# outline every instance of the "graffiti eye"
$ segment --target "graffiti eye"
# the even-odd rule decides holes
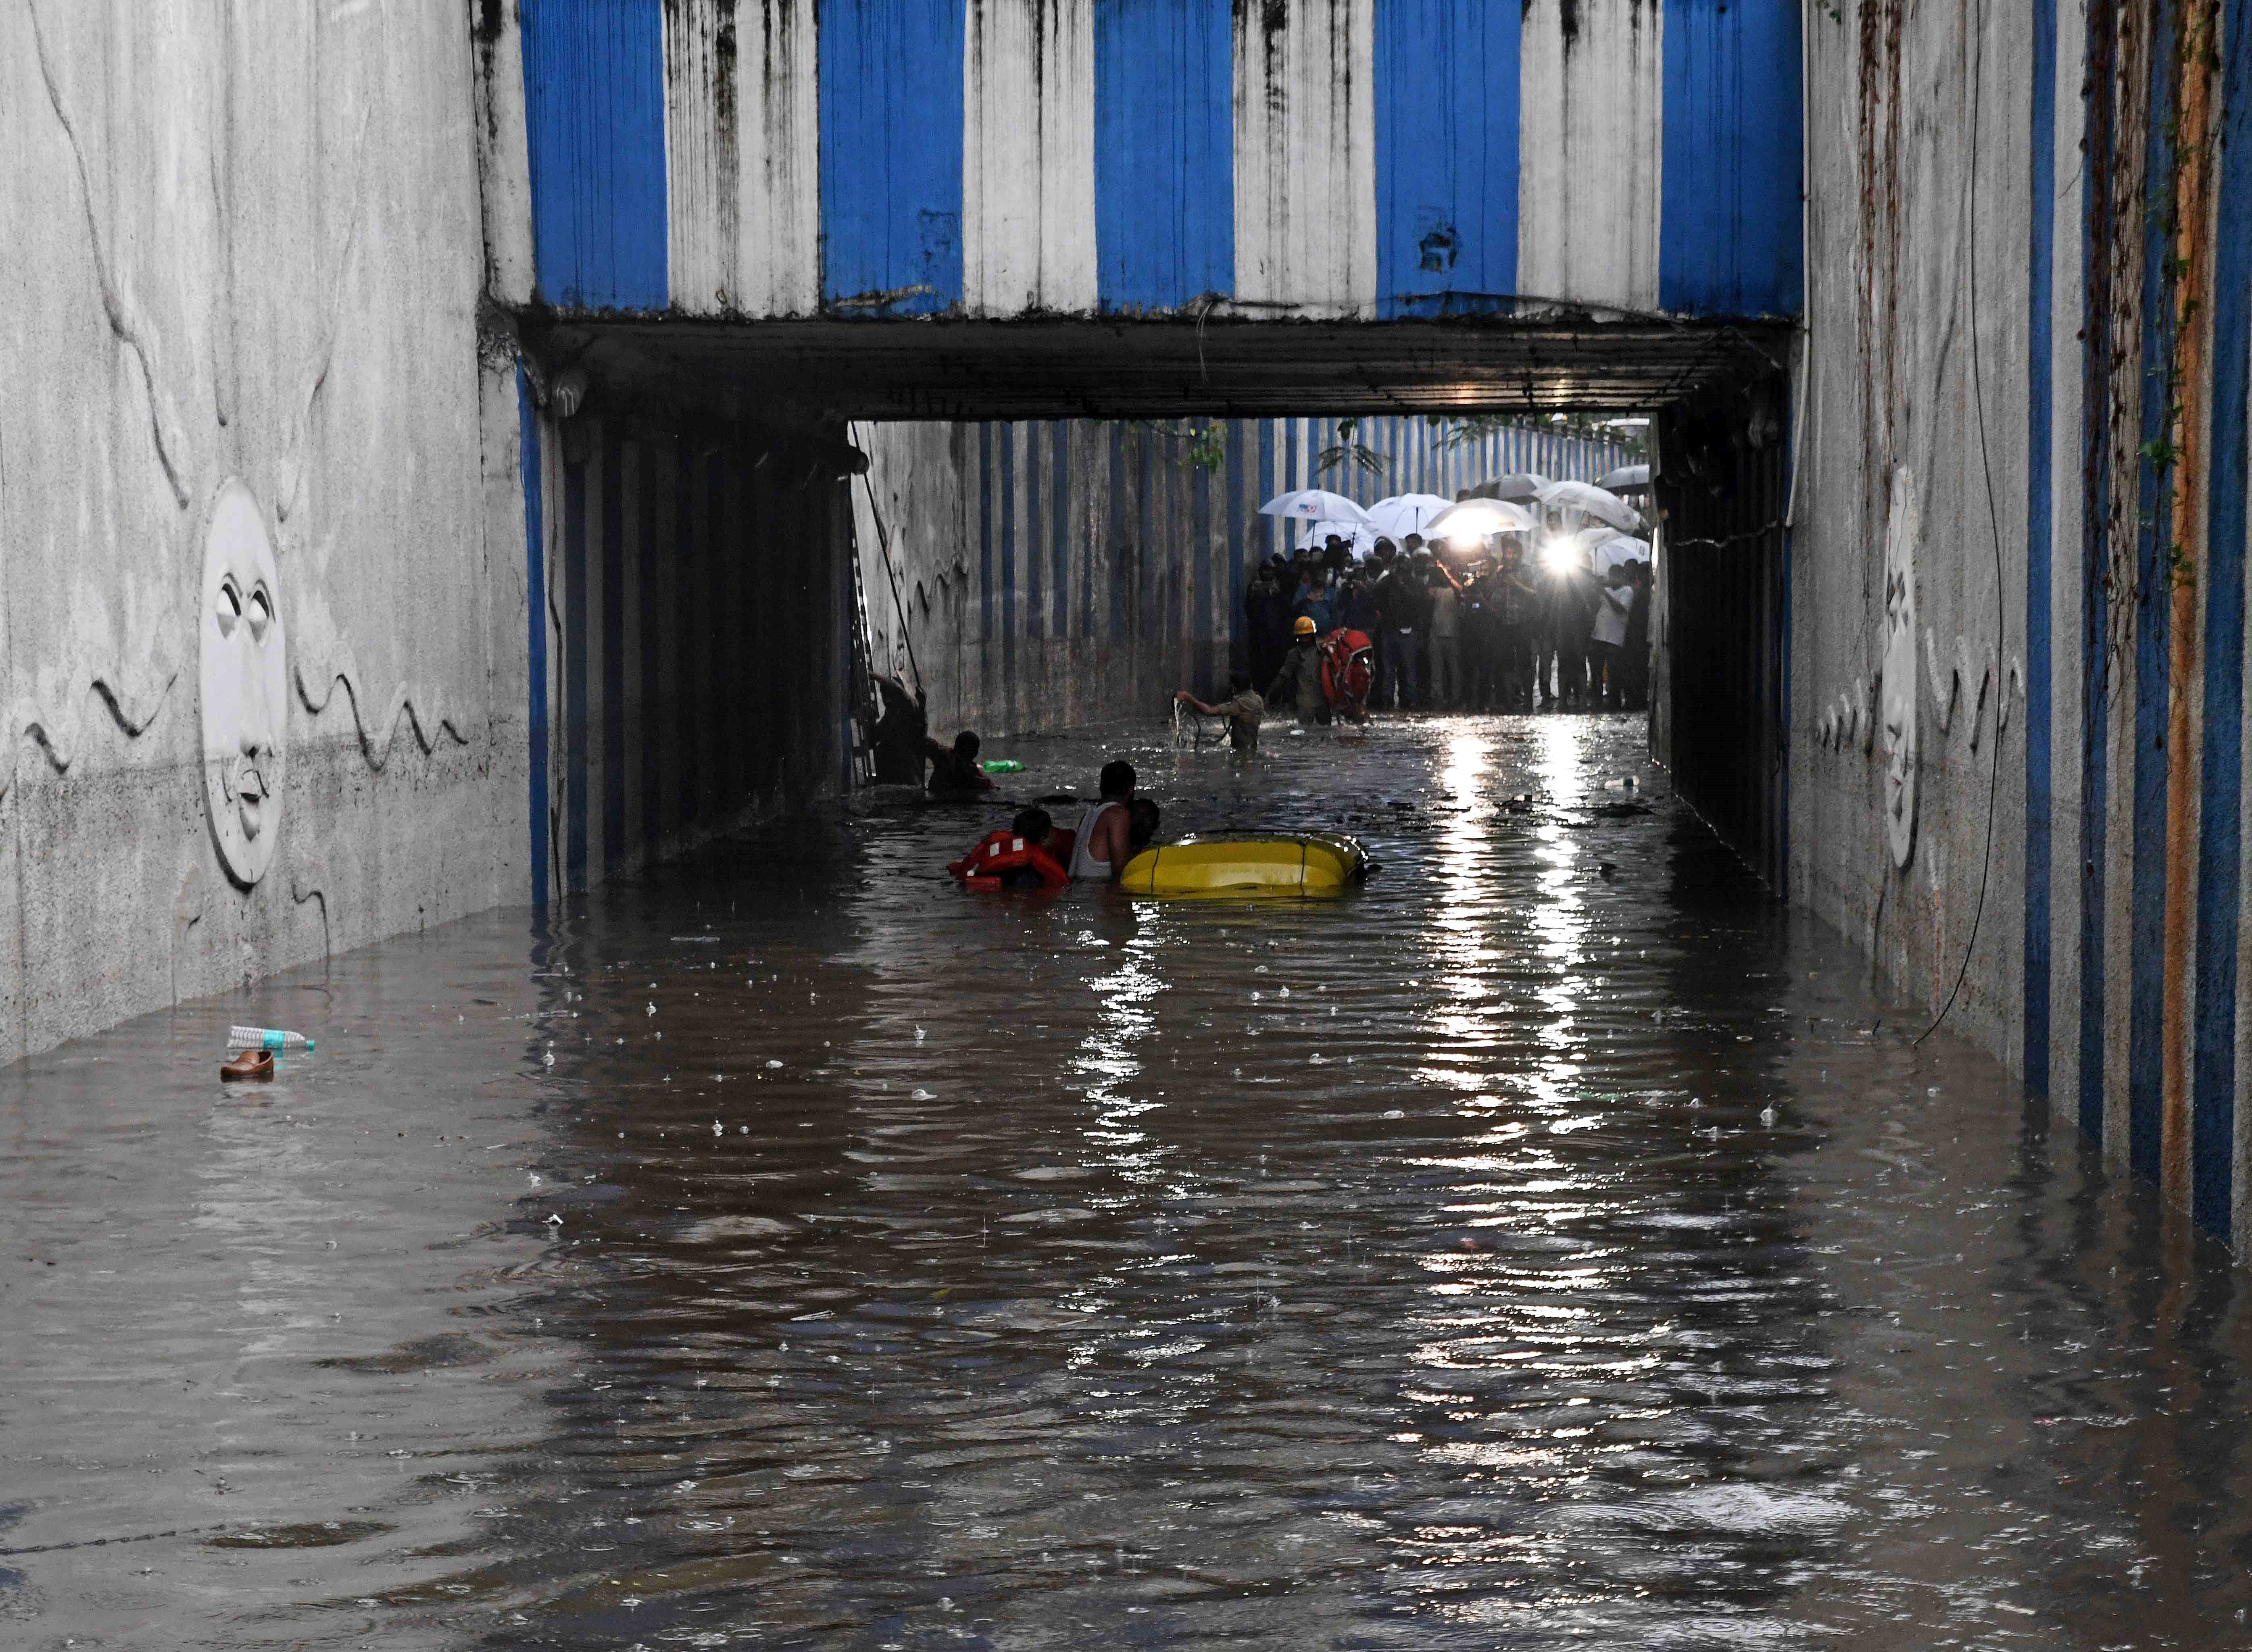
[[[249,621],[254,638],[261,640],[273,620],[273,607],[269,594],[262,586],[254,589],[250,596]]]
[[[222,580],[214,605],[215,618],[222,637],[231,636],[243,613],[243,606],[240,593],[231,575]]]

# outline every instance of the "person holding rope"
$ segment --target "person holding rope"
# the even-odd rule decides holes
[[[1266,705],[1264,698],[1255,690],[1250,674],[1240,670],[1230,672],[1229,698],[1217,704],[1203,703],[1186,690],[1178,691],[1174,698],[1177,704],[1188,706],[1202,716],[1227,718],[1227,735],[1234,752],[1255,755]]]

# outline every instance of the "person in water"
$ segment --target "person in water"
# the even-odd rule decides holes
[[[1256,753],[1261,726],[1267,702],[1254,688],[1249,674],[1238,670],[1230,674],[1230,698],[1217,704],[1206,704],[1185,690],[1176,692],[1176,702],[1188,705],[1203,716],[1227,718],[1230,745],[1237,753]]]
[[[975,732],[966,730],[958,733],[950,749],[932,739],[925,743],[933,764],[926,788],[930,795],[960,797],[984,793],[993,789],[993,781],[982,771],[977,760],[982,741]]]
[[[1136,796],[1129,807],[1129,836],[1130,852],[1137,854],[1155,840],[1161,821],[1161,809],[1152,799]]]
[[[1122,760],[1115,760],[1104,765],[1099,778],[1100,798],[1084,810],[1076,832],[1069,871],[1074,880],[1109,881],[1116,878],[1132,852],[1129,815],[1137,777],[1132,765]]]
[[[883,710],[870,735],[876,782],[922,787],[929,745],[924,697],[920,691],[910,692],[902,682],[888,675],[876,674],[874,679]]]
[[[1265,691],[1264,704],[1280,708],[1287,705],[1294,707],[1300,724],[1328,723],[1330,713],[1321,679],[1321,661],[1316,628],[1313,620],[1302,614],[1294,623],[1295,640],[1273,684]]]
[[[1008,829],[990,833],[963,858],[949,864],[949,871],[970,887],[997,887],[1007,890],[1045,890],[1062,887],[1070,881],[1069,875],[1048,850],[1054,836],[1052,818],[1045,809],[1031,806],[1018,812]]]

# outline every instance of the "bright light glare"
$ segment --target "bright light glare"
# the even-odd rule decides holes
[[[1542,542],[1540,552],[1541,562],[1544,567],[1553,572],[1561,571],[1569,566],[1573,560],[1571,547],[1568,541],[1556,538],[1548,538]]]

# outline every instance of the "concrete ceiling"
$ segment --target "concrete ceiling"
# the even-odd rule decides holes
[[[642,404],[817,419],[994,420],[1647,410],[1666,405],[1701,385],[1776,372],[1787,358],[1790,326],[1576,316],[1367,323],[1226,319],[1206,322],[1064,318],[992,322],[951,319],[757,321],[612,320],[522,316],[524,342],[553,369],[582,367],[598,392]]]

